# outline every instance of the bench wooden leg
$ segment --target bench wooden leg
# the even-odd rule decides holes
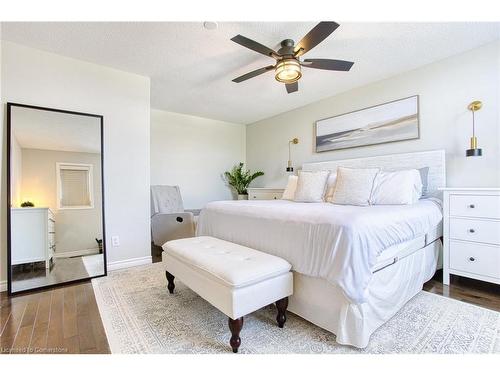
[[[230,340],[230,344],[234,353],[237,353],[240,345],[241,344],[240,333],[243,326],[243,317],[237,318],[239,319],[234,320],[230,318],[228,320],[229,329],[230,329],[232,335]]]
[[[169,291],[170,294],[173,294],[175,288],[174,279],[175,277],[167,271],[166,272],[166,277],[168,281],[168,285],[167,287]]]
[[[286,321],[286,312],[288,305],[288,297],[286,297],[277,301],[276,300],[276,305],[278,312],[276,319],[279,327],[283,328]]]

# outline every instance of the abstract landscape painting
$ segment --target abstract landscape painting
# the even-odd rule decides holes
[[[418,95],[398,100],[325,119],[316,122],[316,152],[321,152],[390,142],[406,140],[419,138],[419,111]]]

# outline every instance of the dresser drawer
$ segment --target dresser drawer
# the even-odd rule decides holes
[[[284,191],[284,189],[268,188],[249,188],[248,191],[248,199],[251,200],[276,200],[281,199]]]
[[[55,221],[51,219],[49,219],[48,222],[48,232],[50,233],[54,233],[55,231]]]
[[[459,195],[452,194],[450,197],[450,216],[463,216],[485,218],[495,218],[500,219],[500,195]]]
[[[454,241],[450,241],[450,268],[460,271],[497,278],[500,278],[500,248],[496,246]]]
[[[455,239],[487,243],[500,245],[500,221],[493,221],[474,219],[454,218],[450,218],[450,229],[449,227],[450,238]]]

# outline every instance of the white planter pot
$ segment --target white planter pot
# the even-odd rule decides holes
[[[248,200],[248,194],[238,194],[238,200]]]

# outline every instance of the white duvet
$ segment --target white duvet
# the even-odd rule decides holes
[[[396,244],[410,240],[425,234],[442,220],[441,206],[437,199],[422,199],[417,204],[401,206],[371,206],[365,207],[336,205],[329,203],[299,203],[282,200],[220,201],[209,203],[202,211],[198,220],[197,235],[213,236],[269,253],[283,258],[291,263],[295,271],[309,276],[323,278],[340,287],[349,301],[356,304],[365,302],[373,268],[379,255],[386,249]]]

